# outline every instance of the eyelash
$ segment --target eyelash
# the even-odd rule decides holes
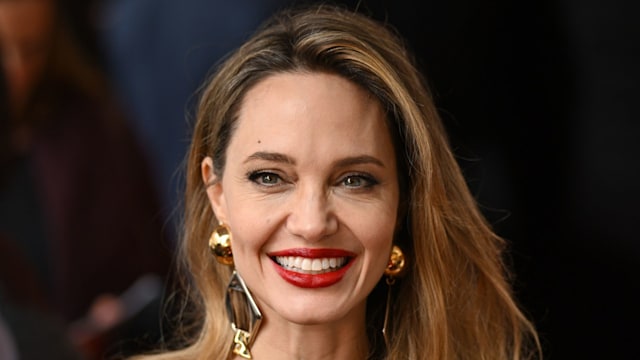
[[[363,173],[351,173],[340,178],[336,183],[336,185],[340,185],[353,190],[364,189],[369,189],[379,184],[379,181],[374,177],[369,174]],[[273,171],[259,170],[247,172],[247,176],[248,180],[260,186],[271,187],[279,186],[284,179],[279,175]],[[363,184],[353,186],[346,184],[350,179],[363,182]],[[272,177],[271,182],[265,181],[267,177]]]
[[[260,170],[255,171],[251,171],[247,173],[247,178],[252,182],[258,185],[268,187],[272,187],[280,185],[280,182],[283,181],[282,177],[274,172],[270,171]],[[266,183],[260,180],[267,176],[271,176],[276,183]]]
[[[379,181],[371,175],[362,173],[351,173],[353,174],[348,174],[342,177],[338,182],[338,184],[341,184],[348,188],[359,189],[368,189],[375,186],[379,184]],[[356,186],[350,186],[345,183],[350,179],[354,179],[354,178],[358,180],[363,182],[363,184]]]

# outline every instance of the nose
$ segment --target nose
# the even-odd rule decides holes
[[[285,226],[290,233],[309,242],[313,242],[321,240],[336,232],[338,228],[338,221],[330,203],[329,195],[324,191],[318,188],[313,189],[309,188],[307,189],[301,189],[297,191],[291,203],[291,209],[286,221]]]

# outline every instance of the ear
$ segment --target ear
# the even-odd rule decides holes
[[[206,157],[201,163],[201,173],[204,184],[205,184],[207,196],[218,221],[225,223],[227,222],[226,209],[226,203],[223,190],[222,179],[217,178],[214,171],[213,161],[211,157]]]

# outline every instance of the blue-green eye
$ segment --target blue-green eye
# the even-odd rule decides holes
[[[367,188],[378,184],[377,180],[371,176],[363,174],[355,174],[353,175],[348,175],[342,178],[340,182],[342,185],[348,188]]]
[[[248,176],[249,180],[263,186],[273,186],[278,185],[281,181],[280,176],[274,173],[261,171],[257,171],[249,174]]]
[[[363,181],[360,177],[352,176],[348,176],[342,181],[345,186],[350,187],[359,187],[362,185]]]

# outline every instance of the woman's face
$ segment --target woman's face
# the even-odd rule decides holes
[[[19,1],[0,1],[0,61],[8,83],[8,88],[11,98],[11,104],[14,112],[20,112],[25,105],[28,97],[44,71],[52,42],[52,38],[54,15],[54,2],[49,0],[21,0]]]
[[[233,237],[232,244],[235,266],[244,279],[269,322],[283,321],[300,324],[320,324],[345,320],[364,319],[366,297],[380,279],[387,264],[396,225],[399,197],[395,154],[382,107],[376,99],[361,88],[339,76],[322,73],[284,73],[271,76],[260,82],[247,92],[239,112],[237,126],[226,152],[226,166],[222,179],[206,191],[218,219],[229,226]],[[206,158],[202,164],[204,181],[209,184],[214,178],[211,158]]]

